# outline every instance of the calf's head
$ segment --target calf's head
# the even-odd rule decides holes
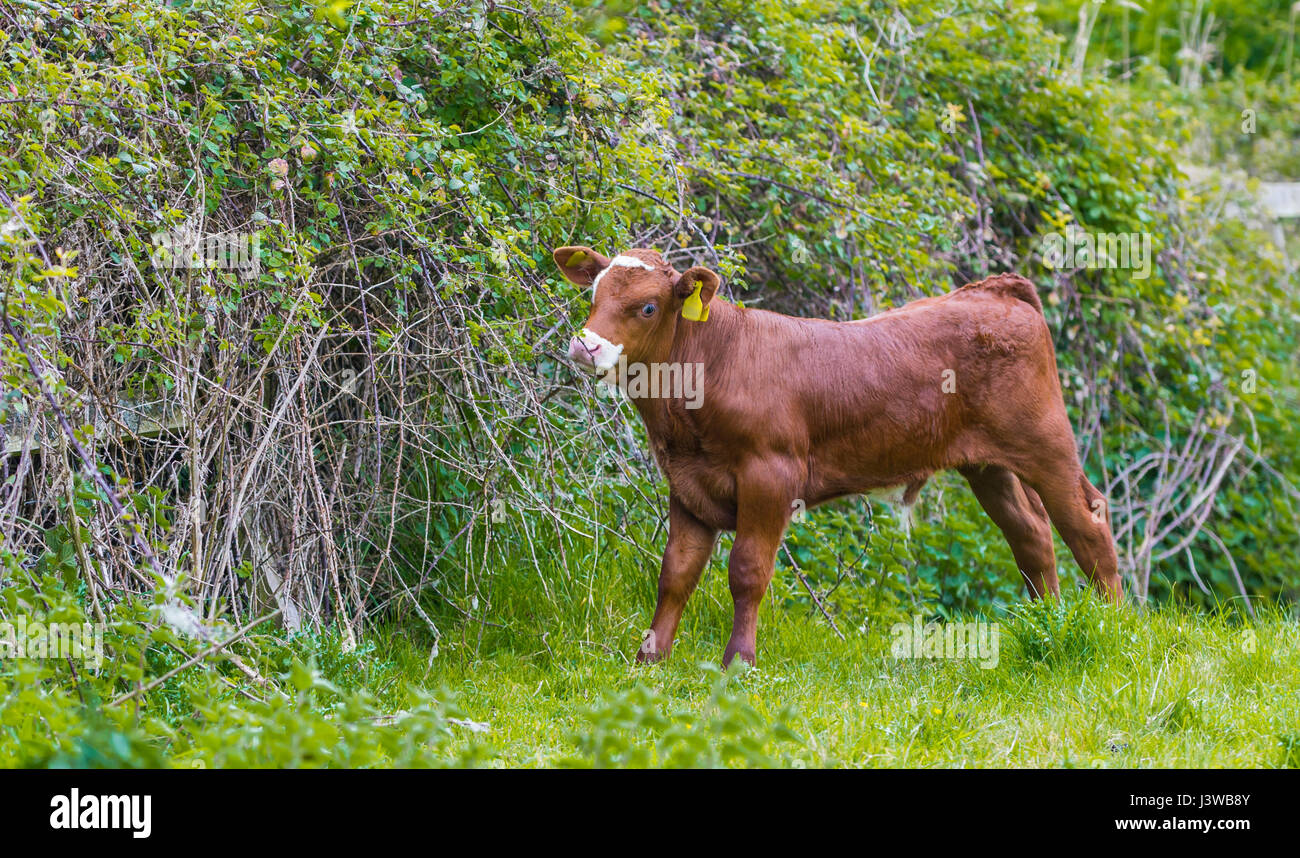
[[[553,250],[553,258],[567,279],[580,286],[592,286],[592,307],[583,329],[570,340],[569,355],[579,366],[610,381],[621,357],[629,364],[666,361],[681,317],[707,319],[707,307],[719,284],[719,277],[707,268],[695,267],[679,273],[654,250],[636,248],[610,259],[586,246],[568,246]]]

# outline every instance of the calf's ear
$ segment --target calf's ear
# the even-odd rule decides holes
[[[710,302],[720,283],[719,275],[705,267],[692,267],[682,274],[673,286],[675,296],[683,301],[681,312],[684,318],[694,321],[707,321]]]
[[[553,250],[553,257],[557,265],[567,279],[577,285],[584,286],[590,285],[599,273],[609,266],[611,260],[587,246],[567,246]]]

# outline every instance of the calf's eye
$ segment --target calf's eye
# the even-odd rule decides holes
[[[648,303],[642,307],[641,314],[645,317],[650,317],[654,315],[657,310],[656,304]]]

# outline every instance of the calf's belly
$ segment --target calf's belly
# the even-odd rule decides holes
[[[931,455],[922,455],[906,447],[881,447],[860,437],[811,446],[806,456],[807,468],[806,479],[791,498],[792,510],[811,507],[846,496],[863,495],[893,503],[912,504],[921,486],[935,471],[944,466]],[[735,530],[737,520],[736,481],[732,471],[698,459],[689,459],[670,464],[667,475],[674,495],[701,521],[720,530]]]
[[[811,445],[808,457],[809,469],[807,492],[812,504],[844,496],[862,494],[893,502],[901,501],[910,487],[925,482],[934,472],[953,466],[954,445],[945,432],[937,431],[935,423],[907,427],[905,432],[888,433],[870,430],[847,434],[837,439]]]

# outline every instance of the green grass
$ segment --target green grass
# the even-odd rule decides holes
[[[633,588],[617,577],[590,581],[586,598],[548,616],[537,615],[538,602],[498,605],[507,629],[469,624],[445,637],[434,659],[405,626],[376,634],[374,655],[394,685],[449,688],[467,717],[489,727],[474,739],[486,742],[491,763],[504,766],[704,764],[913,767],[1268,767],[1300,763],[1300,630],[1283,610],[1263,610],[1254,622],[1230,612],[1212,615],[1178,609],[1111,608],[1082,592],[1068,592],[1060,603],[1020,605],[988,618],[1000,624],[1000,659],[991,670],[965,659],[896,659],[889,652],[888,630],[845,629],[847,640],[840,641],[821,617],[779,598],[765,605],[760,624],[759,666],[721,680],[713,667],[726,639],[730,609],[723,576],[715,573],[690,604],[670,662],[640,666],[630,661],[652,608],[649,582]],[[748,736],[746,748],[728,744]]]
[[[715,561],[687,609],[670,662],[637,666],[632,658],[653,609],[654,582],[646,560],[609,545],[601,568],[573,556],[536,567],[503,563],[482,599],[456,598],[459,610],[428,596],[424,608],[442,628],[437,647],[423,620],[411,614],[367,631],[357,649],[345,652],[338,633],[303,633],[288,639],[269,625],[236,645],[246,664],[271,681],[263,686],[219,656],[185,668],[187,643],[145,623],[147,605],[118,605],[105,644],[111,656],[102,672],[76,671],[66,659],[0,660],[0,766],[361,767],[474,765],[511,766],[1300,767],[1300,627],[1289,607],[1259,608],[1252,619],[1229,607],[1211,614],[1174,606],[1148,609],[1107,606],[1070,585],[1060,601],[1010,604],[982,617],[999,627],[997,660],[896,658],[889,624],[904,617],[902,604],[851,591],[836,595],[843,640],[806,603],[794,576],[780,573],[760,614],[759,667],[723,673],[713,664],[725,645],[731,610],[722,563]],[[49,576],[40,583],[51,613],[78,617],[77,596]],[[148,683],[137,704],[109,702]]]

